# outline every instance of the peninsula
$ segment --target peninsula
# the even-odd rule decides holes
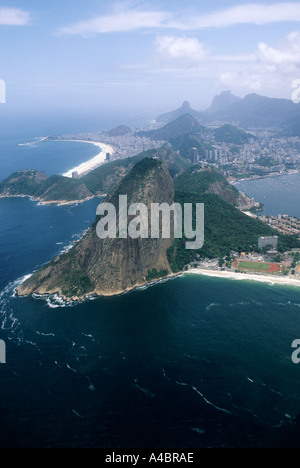
[[[142,159],[156,157],[163,161],[174,176],[188,168],[189,164],[187,160],[171,149],[161,149],[159,150],[150,150],[133,157],[117,160],[100,166],[79,178],[73,178],[57,175],[49,177],[43,172],[30,169],[16,172],[0,183],[0,198],[11,197],[28,197],[42,204],[71,204],[85,201],[94,197],[102,197],[111,191],[134,166]]]
[[[257,249],[258,237],[278,235],[280,251],[284,252],[293,247],[300,248],[300,242],[296,237],[280,234],[271,227],[242,213],[238,207],[240,200],[240,193],[229,184],[219,171],[210,167],[194,165],[173,179],[170,174],[170,170],[163,161],[157,158],[146,157],[141,159],[112,189],[104,201],[114,205],[118,216],[119,195],[127,195],[129,204],[136,203],[143,203],[150,208],[151,203],[166,203],[171,205],[175,202],[180,203],[183,207],[185,203],[205,203],[205,242],[203,248],[196,250],[186,250],[185,245],[186,239],[163,239],[161,235],[159,239],[148,239],[114,238],[99,239],[96,232],[97,218],[83,238],[68,252],[56,258],[35,273],[16,289],[19,296],[34,294],[45,295],[57,294],[68,300],[83,300],[91,295],[104,296],[119,294],[150,282],[180,274],[194,265],[200,266],[191,271],[203,274],[220,275],[216,267],[210,271],[201,269],[201,265],[208,259],[225,259],[229,264],[232,260],[231,256],[238,256],[243,252],[251,252]],[[229,274],[234,275],[234,261],[233,269]],[[245,274],[242,279],[248,279]]]
[[[32,294],[52,294],[56,293],[66,298],[81,299],[89,295],[109,295],[118,294],[144,284],[152,279],[166,276],[172,273],[167,256],[167,249],[172,245],[173,239],[153,239],[111,238],[101,239],[96,235],[96,221],[89,229],[86,234],[72,250],[55,259],[33,275],[17,289],[18,295],[22,296]],[[116,208],[119,194],[127,194],[129,203],[145,203],[150,209],[151,203],[167,203],[172,204],[174,200],[174,187],[172,179],[167,168],[161,161],[147,158],[138,163],[104,201],[113,204]]]

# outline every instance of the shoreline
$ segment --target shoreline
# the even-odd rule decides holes
[[[78,304],[86,302],[86,301],[104,298],[111,298],[121,296],[132,292],[139,291],[143,290],[144,288],[148,288],[164,282],[178,278],[183,276],[183,272],[175,273],[169,273],[167,276],[160,278],[147,282],[148,281],[127,288],[124,290],[118,290],[113,292],[99,293],[95,290],[85,294],[82,296],[73,296],[71,297],[65,296],[59,288],[57,290],[50,292],[34,292],[27,294],[19,294],[18,289],[26,280],[33,276],[35,272],[31,274],[27,275],[25,280],[19,283],[14,289],[16,297],[21,298],[27,297],[31,297],[48,301],[49,299],[54,298],[58,298],[63,301],[67,304]]]
[[[69,201],[65,200],[59,200],[45,201],[38,198],[33,197],[29,195],[24,195],[21,194],[17,195],[0,195],[0,200],[2,199],[17,198],[27,198],[31,201],[36,203],[41,206],[52,205],[62,206],[67,205],[72,205],[86,202],[95,198],[102,198],[106,196],[106,194],[100,195],[102,194],[93,195],[93,196],[78,200],[73,200]]]
[[[274,285],[276,284],[284,286],[292,286],[300,288],[300,279],[293,278],[289,277],[283,277],[263,275],[253,274],[255,273],[247,274],[238,273],[227,271],[223,271],[203,269],[199,268],[200,269],[191,269],[182,273],[185,275],[188,274],[193,274],[198,275],[218,278],[225,279],[230,279],[242,281],[253,281],[267,283]]]
[[[62,174],[65,177],[72,178],[72,173],[77,172],[79,177],[80,177],[90,172],[105,163],[107,153],[114,154],[115,150],[112,146],[104,143],[86,140],[53,140],[56,141],[66,141],[73,142],[88,143],[93,145],[100,149],[100,153],[95,156],[89,160],[73,168]]]
[[[300,170],[297,170],[293,169],[291,170],[286,171],[288,172],[280,173],[271,173],[267,175],[249,177],[241,179],[237,179],[233,181],[229,181],[231,184],[235,186],[241,182],[256,180],[258,180],[268,178],[282,177],[300,173]]]
[[[76,305],[91,300],[116,297],[124,295],[129,293],[143,290],[145,288],[151,287],[167,281],[190,275],[206,276],[211,278],[228,279],[243,281],[255,281],[261,283],[266,283],[270,285],[292,286],[300,288],[300,279],[295,279],[288,277],[273,277],[265,275],[245,274],[237,273],[226,271],[222,271],[203,269],[192,269],[176,273],[171,273],[165,277],[156,279],[156,280],[135,285],[124,290],[103,293],[99,294],[97,291],[92,291],[80,297],[66,297],[59,289],[51,292],[36,292],[29,294],[19,294],[18,288],[22,283],[19,284],[15,289],[15,295],[20,298],[31,297],[38,299],[46,300],[49,306],[49,299],[51,303],[51,298],[62,300],[67,305]],[[27,279],[33,275],[28,275]]]

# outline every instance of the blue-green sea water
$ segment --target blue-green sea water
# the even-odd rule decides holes
[[[39,138],[32,140],[32,138],[14,139],[1,140],[0,164],[1,170],[1,181],[16,171],[26,169],[33,169],[43,171],[49,176],[56,174],[62,174],[72,168],[77,166],[83,162],[87,161],[99,153],[99,148],[91,144],[68,141],[61,142],[55,141],[43,141]]]
[[[58,299],[16,298],[13,291],[21,279],[72,245],[73,241],[87,229],[94,219],[98,200],[92,200],[76,206],[41,206],[27,199],[0,199],[0,338],[7,344],[7,364],[0,364],[0,447],[153,447],[157,448],[246,447],[273,447],[300,446],[299,418],[300,412],[300,366],[293,364],[291,343],[300,337],[300,291],[293,287],[274,286],[261,283],[192,276],[184,276],[116,297],[94,299],[82,304],[66,305]],[[77,163],[74,148],[58,143],[55,151],[42,143],[24,155],[24,161],[36,162],[34,152],[38,150],[40,163],[50,150],[52,160],[42,168],[48,173],[65,171],[66,162],[54,155],[63,150],[71,168]],[[289,193],[283,189],[284,212],[293,204]],[[0,153],[4,174],[8,171],[7,160]],[[88,144],[85,151],[94,151]],[[273,207],[270,199],[268,209]]]
[[[275,177],[268,177],[260,179],[245,180],[237,184],[237,188],[241,190],[264,205],[263,213],[269,215],[287,214],[291,216],[295,216],[300,218],[300,173],[291,174]]]

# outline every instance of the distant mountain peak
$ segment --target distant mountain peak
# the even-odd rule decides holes
[[[173,121],[182,116],[182,115],[189,114],[196,118],[200,117],[200,112],[193,110],[189,102],[188,101],[184,101],[181,107],[175,110],[161,115],[157,118],[157,122],[168,123]]]
[[[212,104],[209,110],[210,112],[215,113],[222,111],[233,104],[234,104],[241,101],[242,99],[232,94],[230,90],[226,90],[228,91],[223,91],[220,95],[216,95],[213,100]]]
[[[190,112],[188,111],[192,110],[190,103],[188,101],[184,101],[184,102],[181,107],[181,110],[186,112]]]

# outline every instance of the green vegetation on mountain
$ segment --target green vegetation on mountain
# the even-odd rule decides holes
[[[79,179],[73,179],[56,175],[48,178],[46,174],[39,171],[29,170],[20,171],[13,174],[4,181],[0,183],[0,196],[29,196],[44,203],[57,202],[72,202],[84,200],[98,195],[102,195],[110,192],[137,163],[145,158],[149,158],[156,157],[163,161],[168,168],[173,177],[182,172],[190,165],[180,154],[178,154],[171,149],[162,149],[158,150],[150,150],[134,157],[116,161],[103,165],[84,176]]]
[[[212,193],[218,195],[226,201],[236,206],[240,195],[238,190],[228,182],[222,173],[216,169],[211,167],[203,167],[200,165],[194,165],[174,180],[176,193],[178,192],[194,194]]]
[[[198,133],[202,127],[199,123],[194,117],[189,114],[184,114],[161,128],[155,130],[139,132],[138,135],[141,136],[145,136],[154,140],[163,141],[170,141],[170,140],[186,133]]]
[[[265,157],[263,156],[258,159],[256,159],[255,164],[265,167],[271,167],[276,166],[278,165],[278,161],[276,161],[273,159],[269,157]]]
[[[213,146],[204,142],[201,137],[198,136],[191,133],[186,133],[171,139],[170,142],[174,150],[179,151],[182,156],[187,159],[192,160],[192,149],[196,147],[198,154],[202,159],[205,155],[205,151],[208,150],[208,151],[213,150]]]
[[[125,125],[121,125],[109,131],[108,134],[109,136],[114,137],[124,136],[129,134],[133,132],[132,131],[131,128]]]
[[[85,184],[79,179],[71,179],[60,176],[54,175],[49,178],[43,182],[39,188],[33,195],[33,197],[45,203],[49,202],[62,201],[67,202],[78,201],[93,197],[93,193],[89,191]]]
[[[245,132],[234,125],[226,124],[219,128],[214,131],[214,137],[217,142],[222,142],[230,144],[239,145],[243,145],[247,143],[249,143],[250,139],[254,137],[253,136]]]
[[[149,282],[154,280],[166,277],[169,273],[168,270],[162,270],[158,272],[155,268],[150,271],[148,271],[148,275],[146,276],[146,280]]]
[[[14,173],[9,177],[0,183],[0,196],[17,196],[21,195],[26,196],[32,196],[42,185],[48,178],[46,174],[42,172],[38,171],[30,170],[22,170]]]
[[[29,196],[44,203],[55,202],[69,202],[82,200],[92,197],[93,195],[82,181],[82,179],[72,179],[61,176],[52,176],[48,178],[46,174],[39,171],[29,170],[25,170],[14,173],[0,184],[0,196],[4,197],[19,196]]]
[[[210,188],[215,182],[222,183],[222,174],[217,172],[201,171],[195,171],[191,174],[191,169],[174,180],[175,190],[175,201],[181,204],[183,208],[184,203],[204,203],[205,207],[205,239],[204,246],[198,250],[186,250],[185,246],[186,238],[179,239],[175,239],[173,244],[168,250],[168,258],[173,272],[181,271],[186,265],[201,258],[222,258],[225,256],[230,256],[231,251],[240,252],[245,252],[258,251],[258,238],[261,236],[271,236],[277,235],[279,238],[279,243],[278,250],[281,252],[300,247],[300,241],[294,236],[288,236],[280,234],[275,230],[261,221],[251,218],[235,208],[234,204],[227,201],[222,197],[222,192],[217,193],[209,193]]]
[[[140,161],[146,158],[151,158],[155,157],[163,161],[170,171],[173,177],[182,172],[189,166],[185,160],[185,159],[170,149],[153,149],[142,153],[134,157],[115,161],[101,166],[80,179],[94,195],[109,193],[134,166]]]

